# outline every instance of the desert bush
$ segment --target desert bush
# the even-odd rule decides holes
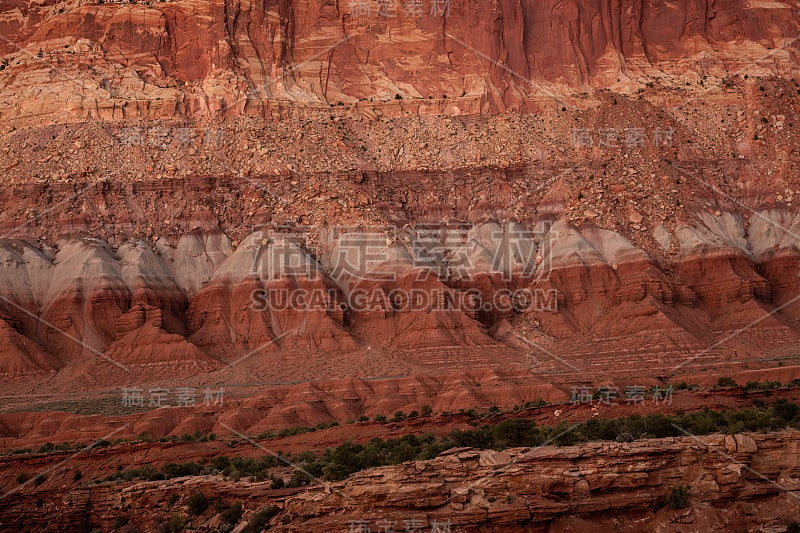
[[[188,510],[191,515],[198,515],[204,512],[208,506],[209,502],[205,495],[200,492],[195,492],[188,497],[187,506]]]
[[[548,405],[550,403],[543,399],[536,399],[538,400],[526,402],[523,407],[527,409],[535,408]]]
[[[277,515],[280,511],[280,508],[273,506],[268,506],[255,513],[243,530],[242,533],[259,533],[266,527],[270,519]]]
[[[748,382],[745,387],[749,391],[762,391],[776,389],[780,387],[781,383],[778,381],[767,381],[765,382]]]
[[[229,505],[220,511],[220,519],[229,524],[234,524],[238,523],[241,518],[243,511],[241,502],[237,502]]]
[[[689,504],[688,486],[682,485],[672,489],[667,499],[667,504],[670,509],[685,509]]]
[[[163,522],[158,525],[158,529],[159,533],[179,533],[183,530],[185,526],[185,522],[182,515],[176,513],[172,514],[168,520]]]
[[[309,476],[305,473],[299,470],[294,472],[290,479],[288,483],[284,485],[288,488],[294,488],[304,486],[310,484],[310,480]]]
[[[202,465],[192,461],[186,462],[179,465],[171,462],[167,463],[162,467],[162,471],[167,478],[171,478],[189,476],[194,476],[199,475],[202,469]]]
[[[307,426],[294,426],[296,427],[286,428],[278,432],[278,436],[283,437],[297,435],[313,431],[314,428]]]

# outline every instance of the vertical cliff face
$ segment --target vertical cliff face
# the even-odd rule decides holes
[[[42,116],[54,122],[92,115],[106,119],[223,115],[249,113],[269,116],[288,103],[296,106],[388,102],[398,95],[429,112],[441,111],[445,97],[459,110],[535,109],[544,98],[570,99],[574,94],[601,87],[628,93],[653,80],[677,87],[702,76],[721,76],[741,70],[787,76],[796,75],[798,18],[796,1],[766,2],[684,0],[669,3],[653,0],[585,0],[524,2],[517,0],[427,2],[416,12],[408,12],[400,0],[382,8],[373,1],[285,0],[226,0],[222,2],[184,0],[159,3],[144,1],[133,4],[64,1],[45,6],[24,1],[3,2],[0,29],[8,39],[3,45],[6,66],[0,73],[5,119]]]

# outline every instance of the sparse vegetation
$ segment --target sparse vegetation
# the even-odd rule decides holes
[[[209,502],[205,495],[200,492],[194,492],[189,498],[187,502],[188,511],[192,515],[197,515],[201,514],[205,511],[208,506]]]
[[[232,504],[225,504],[218,506],[217,510],[220,515],[220,519],[227,524],[235,524],[239,522],[243,513],[242,503],[237,501]]]
[[[766,382],[748,382],[745,387],[749,391],[762,391],[776,389],[780,387],[781,383],[777,381],[768,381]]]
[[[736,387],[737,385],[736,381],[732,378],[728,377],[720,377],[717,382],[717,386],[720,387]]]
[[[673,510],[686,508],[689,504],[688,486],[682,485],[672,489],[667,499],[667,505]]]
[[[168,521],[163,522],[159,524],[158,529],[159,533],[179,533],[183,530],[185,526],[185,522],[183,516],[176,513],[171,515]]]
[[[254,515],[242,531],[242,533],[259,533],[266,527],[269,521],[280,512],[280,508],[273,506],[268,506],[255,513]]]
[[[118,472],[108,480],[159,479],[188,475],[222,474],[235,480],[248,475],[260,480],[270,480],[271,488],[298,487],[310,484],[313,478],[320,477],[330,481],[341,480],[360,470],[410,461],[431,459],[445,450],[456,447],[469,447],[481,449],[504,449],[512,447],[533,447],[545,444],[568,445],[590,441],[630,441],[642,438],[661,438],[682,436],[686,434],[703,435],[718,432],[730,434],[745,431],[770,431],[791,427],[800,429],[800,405],[779,399],[769,406],[764,405],[737,410],[717,411],[705,410],[689,413],[635,415],[611,419],[590,419],[573,426],[565,422],[555,426],[538,426],[535,421],[525,418],[511,418],[495,424],[488,424],[468,430],[455,430],[445,437],[436,437],[430,434],[410,435],[388,440],[374,438],[364,445],[348,441],[339,446],[330,448],[320,455],[306,452],[281,460],[283,455],[254,458],[217,456],[206,465],[190,462],[179,465],[172,463],[165,464],[160,471],[148,466]],[[287,461],[298,466],[287,483],[270,471],[274,468],[287,468]]]
[[[311,481],[310,477],[306,473],[305,471],[295,470],[292,475],[289,481],[285,485],[286,488],[294,488],[308,485]]]

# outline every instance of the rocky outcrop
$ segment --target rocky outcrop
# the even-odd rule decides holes
[[[433,523],[446,524],[459,531],[510,530],[516,527],[560,529],[561,518],[588,518],[599,512],[642,512],[639,530],[655,530],[659,524],[667,528],[670,521],[696,523],[703,520],[696,508],[771,495],[778,501],[792,502],[800,489],[800,467],[797,454],[797,432],[786,432],[770,436],[742,434],[636,441],[632,443],[595,443],[563,448],[512,449],[501,451],[451,450],[432,460],[381,468],[354,475],[351,479],[286,499],[284,515],[290,524],[276,528],[282,531],[343,531],[356,520],[365,522],[416,520],[431,528]],[[671,490],[682,485],[688,487],[689,510],[676,512],[654,511],[665,505]]]
[[[33,527],[42,531],[60,531],[78,528],[81,521],[109,529],[121,516],[143,533],[154,531],[173,514],[182,514],[187,526],[197,531],[216,531],[222,522],[213,505],[199,513],[187,513],[188,497],[198,491],[223,503],[242,502],[244,512],[235,525],[242,529],[256,511],[273,504],[280,512],[270,522],[274,531],[348,532],[354,525],[374,531],[391,523],[400,528],[412,523],[426,532],[437,527],[460,532],[497,531],[573,531],[590,527],[601,530],[678,531],[769,527],[778,532],[797,519],[795,503],[800,486],[800,466],[797,452],[798,432],[789,430],[767,434],[746,434],[637,440],[629,443],[595,442],[573,446],[493,451],[454,448],[428,461],[416,461],[358,472],[345,481],[284,490],[270,489],[270,481],[227,480],[217,476],[192,476],[163,481],[99,483],[79,486],[56,472],[42,486],[9,492],[0,502],[0,517],[4,526],[20,530]],[[180,460],[180,448],[152,443],[149,452],[119,449],[91,450],[95,466],[81,465],[86,475],[102,475],[130,453],[151,464],[160,456]],[[684,507],[671,510],[666,503],[672,491],[682,486],[689,489]],[[7,464],[3,467],[43,468],[47,457],[21,465]],[[280,475],[291,475],[291,468],[281,468]]]

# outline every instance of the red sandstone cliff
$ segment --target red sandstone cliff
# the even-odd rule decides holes
[[[43,5],[21,1],[6,1],[0,6],[5,68],[0,73],[0,119],[13,124],[72,121],[87,118],[109,120],[253,114],[271,116],[340,103],[369,109],[377,102],[395,102],[387,111],[458,114],[515,109],[525,110],[571,102],[575,94],[596,88],[632,92],[653,80],[673,87],[708,76],[723,76],[736,71],[791,77],[797,74],[797,1],[767,2],[685,0],[669,3],[652,0],[604,1],[598,0],[453,2],[424,2],[421,12],[408,13],[399,0],[382,11],[376,2],[303,0],[211,1],[189,0],[162,2],[138,1],[134,3],[63,1]]]

